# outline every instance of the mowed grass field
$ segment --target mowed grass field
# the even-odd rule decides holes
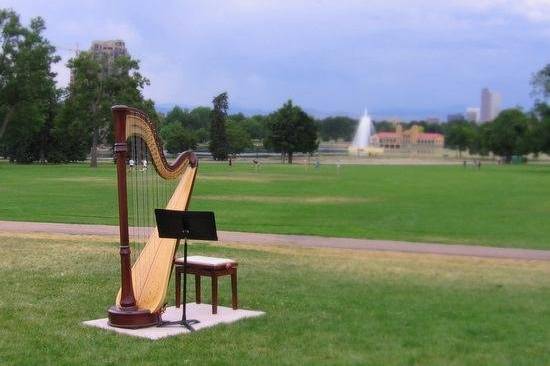
[[[550,281],[550,265],[546,262],[502,260],[343,250],[191,244],[191,253],[239,259],[239,294],[242,308],[265,310],[266,316],[154,342],[120,335],[83,326],[82,321],[106,316],[106,308],[114,302],[119,275],[116,238],[95,238],[72,236],[13,235],[0,232],[0,365],[123,365],[128,364],[167,365],[306,365],[310,364],[433,365],[550,365]],[[228,280],[220,280],[221,304],[230,304]],[[209,302],[209,281],[204,281],[205,301]],[[167,300],[173,304],[173,283]]]
[[[241,163],[230,167],[225,164],[202,163],[200,168],[190,209],[215,211],[219,229],[252,232],[296,234],[486,245],[493,246],[550,249],[550,226],[547,221],[550,210],[550,166],[483,166],[480,170],[458,166],[343,166],[338,175],[335,165],[323,165],[318,169],[295,165],[264,164],[258,172],[251,164]],[[116,224],[115,170],[111,163],[94,170],[83,164],[51,166],[29,165],[25,166],[0,163],[0,219],[8,220],[99,224]]]

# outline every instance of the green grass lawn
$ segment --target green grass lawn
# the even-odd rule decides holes
[[[239,260],[239,293],[242,308],[265,310],[266,316],[154,342],[120,335],[82,326],[82,321],[106,316],[106,308],[113,303],[119,278],[117,244],[108,240],[69,236],[43,237],[38,235],[12,236],[0,233],[0,364],[85,365],[117,364],[180,365],[192,364],[243,365],[368,364],[377,365],[550,365],[550,281],[550,265],[546,262],[478,259],[344,250],[229,246],[192,244],[191,253],[235,258]],[[229,305],[229,281],[221,279],[222,304]],[[173,304],[173,288],[171,284],[169,300]]]
[[[258,173],[250,164],[238,164],[232,167],[222,164],[205,163],[200,166],[191,207],[196,210],[214,210],[220,229],[253,232],[279,233],[439,242],[550,249],[550,226],[547,219],[550,209],[550,166],[483,166],[480,171],[460,166],[344,166],[338,176],[335,166],[324,165],[318,170],[297,165],[291,166],[265,164]],[[115,171],[111,164],[102,165],[99,169],[90,169],[86,165],[24,166],[2,163],[0,169],[0,219],[52,222],[116,224]]]

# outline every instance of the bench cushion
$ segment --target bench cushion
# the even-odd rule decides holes
[[[237,262],[231,259],[211,257],[201,256],[187,256],[187,263],[189,266],[193,266],[209,268],[229,267],[236,266]],[[180,257],[175,260],[176,265],[182,265],[184,262],[184,258]]]

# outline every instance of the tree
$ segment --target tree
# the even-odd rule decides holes
[[[82,111],[76,108],[76,104],[66,99],[62,103],[58,114],[54,122],[54,127],[52,132],[53,140],[51,149],[48,157],[48,161],[54,163],[81,161],[85,160],[90,150],[90,126],[85,122],[87,117],[83,115]]]
[[[279,109],[268,116],[268,132],[263,144],[268,148],[281,153],[283,158],[287,155],[289,164],[292,164],[294,152],[310,153],[314,152],[318,147],[317,134],[317,127],[312,117],[307,114],[298,106],[294,106],[290,99]]]
[[[385,121],[380,121],[374,122],[374,126],[377,133],[380,132],[394,132],[395,130],[395,123],[393,122],[387,121],[383,120]]]
[[[550,98],[550,64],[547,64],[545,67],[533,75],[531,82],[533,89],[532,94],[535,96],[542,96],[543,99],[547,99]]]
[[[444,129],[443,125],[439,123],[429,122],[422,120],[416,121],[414,120],[410,122],[410,125],[418,125],[422,127],[424,132],[427,133],[437,133],[444,134]]]
[[[197,146],[197,139],[194,133],[191,131],[182,127],[180,123],[171,123],[163,126],[160,133],[162,138],[165,142],[165,146],[166,150],[170,153],[177,153],[196,148]]]
[[[196,107],[190,111],[190,121],[189,125],[183,125],[186,127],[194,129],[202,129],[209,130],[212,117],[212,109],[208,107]]]
[[[241,124],[245,122],[247,118],[246,117],[244,114],[239,112],[240,113],[233,114],[228,116],[228,120],[232,121],[238,124]]]
[[[125,104],[142,109],[153,119],[153,123],[159,124],[153,101],[143,99],[142,90],[150,81],[139,73],[139,62],[127,56],[116,57],[112,66],[108,67],[103,60],[87,52],[82,52],[76,57],[70,60],[68,66],[73,74],[73,79],[67,91],[68,96],[63,105],[64,110],[56,127],[58,136],[72,135],[76,130],[83,134],[80,143],[77,147],[79,150],[86,149],[90,151],[91,159],[90,167],[97,167],[97,156],[98,144],[113,141],[111,106],[118,104]],[[67,158],[82,157],[81,150],[74,154],[68,153],[67,148],[62,148]],[[69,143],[74,147],[73,142]]]
[[[267,117],[262,115],[255,115],[249,118],[248,118],[243,121],[244,127],[252,139],[262,140],[266,137],[267,131]]]
[[[532,95],[536,97],[541,96],[543,100],[538,100],[533,110],[533,119],[539,121],[535,138],[538,151],[541,151],[550,154],[550,105],[548,105],[546,101],[550,98],[550,64],[547,64],[545,67],[533,75],[531,82],[532,88]]]
[[[107,76],[105,82],[105,88],[107,103],[107,109],[102,111],[107,117],[108,133],[107,138],[108,143],[113,143],[113,127],[111,109],[113,105],[122,104],[135,107],[145,112],[155,126],[158,126],[158,115],[155,108],[154,102],[150,99],[145,99],[142,93],[143,89],[150,84],[149,79],[143,76],[139,71],[140,70],[139,61],[128,56],[119,56],[114,59],[114,63],[109,74]],[[102,71],[106,67],[102,64]]]
[[[89,52],[82,52],[77,57],[70,59],[67,65],[71,71],[73,78],[68,88],[68,97],[65,101],[63,110],[58,121],[56,134],[71,139],[63,140],[70,146],[77,149],[74,154],[70,152],[68,146],[63,146],[59,149],[64,152],[70,162],[71,158],[85,159],[87,150],[91,153],[91,167],[97,167],[97,148],[101,138],[100,133],[106,131],[108,122],[107,110],[109,106],[106,95],[105,80],[102,74],[101,64]],[[80,138],[73,133],[81,133]]]
[[[536,126],[533,120],[528,117],[525,113],[518,109],[509,109],[501,112],[490,125],[488,140],[488,148],[495,154],[504,157],[506,162],[510,162],[513,155],[525,155],[535,150],[535,140]]]
[[[545,103],[538,103],[535,107],[533,113],[534,114],[533,119],[538,120],[537,129],[535,135],[535,143],[537,147],[537,151],[541,151],[547,154],[550,154],[550,106]]]
[[[473,127],[470,123],[463,121],[458,121],[454,122],[449,122],[447,128],[447,132],[445,138],[446,145],[450,148],[459,150],[459,159],[461,156],[462,152],[466,150],[471,147],[475,137],[475,131]]]
[[[193,135],[197,142],[206,142],[209,138],[209,129],[212,110],[208,107],[197,107],[192,110],[184,109],[176,105],[166,116],[163,122],[164,125],[176,123],[181,125],[186,131],[193,131]]]
[[[217,96],[213,100],[213,110],[211,114],[212,117],[210,127],[210,137],[209,150],[211,153],[214,160],[226,160],[228,156],[228,142],[225,123],[226,123],[228,104],[228,97],[226,91]]]
[[[186,121],[190,118],[188,109],[183,109],[180,107],[176,105],[171,111],[169,111],[165,118],[164,123],[165,124],[169,124],[178,123],[182,125],[184,125]]]
[[[490,130],[491,124],[489,123],[485,123],[480,125],[472,124],[472,126],[474,129],[474,134],[472,139],[470,143],[469,150],[470,154],[476,154],[484,156],[488,155],[490,151],[488,144],[490,134]]]
[[[228,143],[228,152],[233,155],[241,153],[247,149],[253,148],[253,144],[249,134],[243,127],[234,121],[230,120],[227,125],[227,130],[226,128]]]
[[[59,57],[55,55],[55,49],[43,35],[45,29],[45,21],[40,17],[31,19],[29,27],[24,27],[20,24],[18,15],[10,10],[0,10],[0,41],[1,45],[0,62],[0,143],[4,154],[13,161],[22,162],[29,162],[46,159],[46,150],[50,137],[50,132],[57,105],[58,94],[54,80],[55,74],[51,70],[52,64],[59,61]]]
[[[20,24],[19,17],[14,11],[1,9],[0,12],[0,24],[1,30],[0,35],[0,39],[2,46],[0,57],[0,98],[3,118],[0,127],[0,140],[4,135],[8,126],[12,120],[19,100],[18,96],[19,92],[18,88],[21,84],[17,77],[17,72],[16,72],[19,50],[24,40],[26,29]]]
[[[357,128],[358,121],[349,117],[341,116],[335,117],[329,117],[319,121],[318,125],[320,138],[325,141],[332,140],[342,139],[345,141],[351,141],[354,135]]]

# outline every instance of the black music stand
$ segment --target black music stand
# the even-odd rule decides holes
[[[163,209],[155,209],[155,213],[158,231],[160,238],[172,238],[177,239],[176,249],[179,244],[180,240],[184,238],[184,257],[183,306],[182,318],[181,322],[167,322],[163,324],[177,323],[182,325],[191,331],[194,331],[192,324],[198,323],[198,320],[187,320],[186,315],[186,296],[187,288],[186,284],[187,270],[187,239],[217,241],[217,235],[214,212],[188,211],[179,211]]]

